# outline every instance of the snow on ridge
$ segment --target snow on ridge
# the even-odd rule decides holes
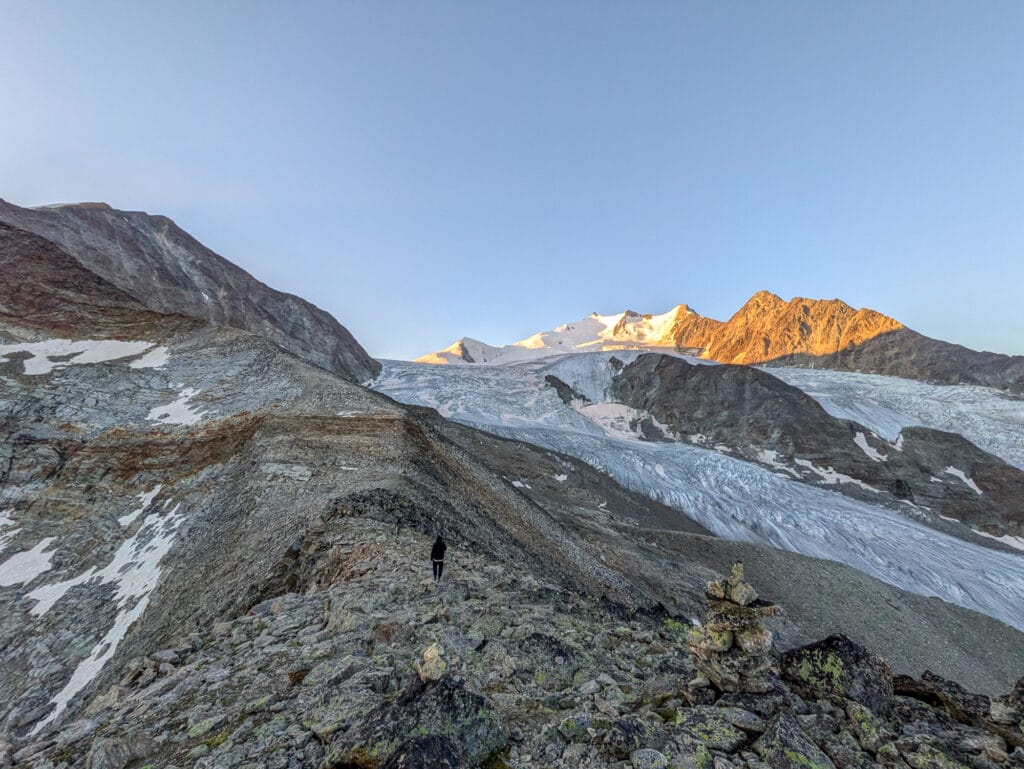
[[[926,427],[960,434],[982,449],[1019,468],[1024,470],[1024,443],[1019,438],[1024,432],[1024,403],[993,388],[971,385],[940,385],[885,375],[831,370],[778,367],[762,367],[765,371],[810,395],[833,417],[857,422],[887,441],[895,441],[894,449],[902,450],[901,431],[908,427]]]
[[[138,369],[147,368],[160,369],[164,368],[170,357],[169,350],[166,346],[157,346],[148,351],[145,355],[129,364],[129,368]]]
[[[131,512],[118,518],[119,523],[123,528],[131,525],[138,516],[145,511],[152,501],[160,492],[163,486],[162,484],[158,484],[148,492],[142,492],[135,496],[140,502],[140,506],[135,509]]]
[[[857,431],[854,441],[859,448],[871,459],[877,462],[882,462],[887,461],[887,456],[881,454],[875,449],[868,444],[865,434],[863,432]]]
[[[153,342],[144,341],[49,339],[35,342],[23,342],[11,344],[0,344],[0,360],[8,360],[13,353],[26,352],[31,356],[23,360],[23,374],[30,376],[49,374],[54,370],[74,365],[91,364],[117,360],[145,353],[155,346]],[[64,360],[52,360],[52,358],[67,358]]]
[[[796,464],[807,468],[823,479],[819,482],[826,485],[835,485],[843,483],[852,484],[857,486],[865,490],[880,494],[880,490],[860,480],[834,470],[831,466],[824,468],[814,465],[812,461],[805,459],[797,458],[793,460]]]
[[[0,511],[0,530],[6,529],[15,525],[15,521],[10,516],[13,512],[13,508]],[[4,551],[8,542],[12,540],[19,530],[18,528],[14,528],[7,531],[0,531],[0,554]]]
[[[146,611],[150,595],[161,577],[160,563],[176,541],[177,530],[186,517],[177,503],[169,512],[165,512],[172,500],[168,500],[161,510],[147,516],[136,533],[122,543],[109,563],[101,569],[93,567],[70,579],[38,588],[25,596],[38,602],[29,612],[37,617],[43,615],[74,586],[89,583],[97,585],[111,584],[115,586],[113,598],[118,610],[113,623],[105,635],[92,649],[88,657],[80,662],[65,685],[50,701],[55,708],[33,728],[31,734],[36,734],[46,725],[59,717],[73,698],[95,678],[112,656],[132,625]]]
[[[45,551],[55,541],[56,537],[48,537],[43,539],[30,549],[22,551],[11,556],[0,564],[0,586],[7,586],[30,583],[37,577],[51,568],[51,563],[55,550]]]
[[[1000,542],[1018,550],[1024,551],[1024,537],[1009,535],[998,536],[976,529],[971,529],[974,533]]]
[[[147,415],[147,420],[163,424],[188,425],[196,424],[203,419],[208,412],[188,402],[194,397],[199,394],[201,390],[178,384],[177,388],[179,397],[170,403],[152,408]]]
[[[952,466],[947,466],[943,472],[958,478],[966,485],[979,495],[983,494],[982,490],[977,486],[973,479],[969,477],[961,470]]]

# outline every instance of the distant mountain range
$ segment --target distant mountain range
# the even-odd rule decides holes
[[[869,308],[856,309],[838,299],[826,300],[795,298],[788,301],[763,290],[753,295],[727,322],[701,315],[684,303],[660,315],[641,314],[630,310],[614,315],[595,314],[508,345],[493,346],[465,336],[445,349],[416,358],[416,362],[442,364],[513,363],[561,353],[619,350],[676,351],[723,363],[784,365],[875,373],[946,384],[978,384],[1017,393],[1024,393],[1024,357],[977,351],[924,336],[890,317]]]

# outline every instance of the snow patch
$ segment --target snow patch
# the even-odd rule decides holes
[[[639,437],[639,431],[633,426],[647,416],[644,412],[620,403],[598,403],[576,407],[576,410],[599,426],[610,437],[628,438],[633,439]]]
[[[567,474],[559,474],[552,477],[558,482],[562,483],[566,482],[568,478]]]
[[[101,569],[92,568],[74,578],[36,589],[25,596],[39,602],[29,611],[36,616],[42,616],[72,587],[97,580],[96,585],[111,584],[115,586],[114,596],[118,610],[113,624],[106,634],[93,648],[88,657],[79,663],[66,685],[51,700],[54,708],[47,717],[36,725],[31,733],[36,734],[47,724],[59,717],[73,697],[92,681],[112,656],[134,622],[143,614],[149,603],[149,595],[156,586],[161,575],[160,562],[174,544],[178,528],[186,517],[177,504],[169,513],[154,512],[147,516],[136,534],[121,544],[108,565]]]
[[[19,528],[10,528],[15,526],[15,521],[9,516],[13,513],[13,509],[8,509],[0,512],[0,530],[9,529],[8,531],[0,531],[0,553],[2,553],[6,547],[7,543],[11,541],[18,532]]]
[[[865,434],[862,432],[857,432],[854,441],[869,458],[877,462],[887,461],[887,456],[881,454],[875,449],[868,444]]]
[[[1024,551],[1024,537],[1010,535],[996,536],[983,531],[972,529],[974,533],[1003,543],[1019,550]]]
[[[794,460],[797,465],[807,468],[817,475],[822,479],[820,483],[828,485],[836,485],[842,483],[852,484],[871,492],[878,493],[882,493],[877,489],[862,481],[834,470],[830,465],[828,468],[822,468],[815,465],[809,460],[798,458]]]
[[[162,369],[170,359],[169,351],[166,346],[156,346],[140,358],[130,363],[129,367],[135,369],[151,368],[156,369]]]
[[[976,485],[976,483],[961,470],[952,466],[949,466],[943,471],[947,474],[952,475],[958,478],[966,485],[979,495],[983,494],[982,490]]]
[[[43,552],[55,541],[55,537],[49,537],[42,540],[29,550],[24,550],[12,556],[0,564],[0,586],[7,586],[29,583],[38,576],[51,568],[51,561],[55,551]]]
[[[800,474],[787,465],[784,464],[778,460],[778,452],[774,450],[764,449],[759,449],[756,455],[759,462],[770,466],[776,469],[781,470],[795,478],[800,479]]]
[[[185,387],[181,384],[177,385],[179,397],[170,403],[152,408],[147,416],[148,420],[164,424],[191,425],[200,422],[207,412],[188,402],[199,393],[200,389]]]
[[[135,497],[140,501],[140,506],[131,512],[118,518],[119,523],[123,528],[132,524],[136,519],[150,504],[154,498],[158,495],[162,488],[162,484],[157,484],[153,489],[148,492],[142,492]]]
[[[518,480],[512,480],[511,483],[513,487],[530,489],[531,487],[526,483],[522,481]]]
[[[13,353],[26,352],[31,356],[23,360],[23,374],[31,376],[46,375],[56,369],[77,365],[105,362],[135,356],[147,351],[154,346],[153,342],[110,340],[82,340],[51,339],[41,341],[10,344],[0,344],[0,359],[8,360]],[[64,360],[52,360],[52,358],[64,358]]]

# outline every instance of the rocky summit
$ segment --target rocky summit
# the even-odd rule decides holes
[[[709,318],[683,303],[661,315],[643,314],[630,310],[615,315],[596,314],[510,344],[493,346],[465,336],[445,349],[416,358],[417,362],[436,364],[509,363],[565,353],[622,350],[675,351],[722,363],[830,369],[890,375],[931,382],[985,385],[1021,395],[1024,391],[1024,357],[977,351],[921,335],[894,319],[869,308],[856,309],[838,299],[825,300],[796,297],[787,301],[769,291],[758,291],[727,322]]]
[[[981,554],[995,576],[986,595],[946,575],[957,563],[919,570],[948,592],[907,591],[856,566],[884,561],[866,538],[857,541],[855,566],[775,547],[757,536],[720,537],[696,504],[615,481],[609,473],[636,457],[627,441],[615,437],[610,454],[598,454],[581,441],[564,450],[543,443],[555,428],[515,436],[481,420],[448,419],[486,388],[400,404],[397,369],[385,367],[371,390],[359,384],[378,369],[313,307],[260,286],[162,219],[92,205],[32,211],[7,206],[0,211],[0,269],[19,278],[0,283],[0,765],[41,769],[200,769],[602,767],[1024,767],[1024,634],[1011,626],[1017,558],[1008,546],[938,551]],[[585,412],[609,423],[649,407],[644,446],[719,458],[709,449],[678,440],[690,418],[667,393],[633,378],[654,359],[607,365],[638,405],[627,413],[597,402],[586,380],[561,368],[531,374],[533,389],[493,386],[516,401],[521,422],[539,402],[563,425]],[[902,446],[921,463],[972,462],[955,482],[991,497],[972,520],[982,527],[1000,519],[999,493],[984,450],[905,434]],[[812,509],[863,511],[863,504],[792,479]],[[431,576],[430,545],[439,534],[449,543],[442,580]],[[852,453],[897,451],[865,433],[863,445],[844,427]],[[750,437],[705,414],[704,427],[740,444]],[[673,468],[666,453],[650,473],[667,479]],[[793,464],[814,451],[794,442]],[[779,429],[778,454],[796,432]],[[166,298],[147,295],[150,283],[168,289]],[[913,536],[941,538],[940,532],[920,526]],[[813,410],[794,396],[786,408]]]

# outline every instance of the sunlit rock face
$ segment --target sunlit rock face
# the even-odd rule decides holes
[[[417,358],[416,362],[439,364],[512,363],[563,353],[623,350],[675,351],[722,363],[763,364],[847,370],[891,375],[926,381],[983,385],[1019,393],[1024,391],[1024,356],[1009,356],[976,351],[923,336],[884,314],[865,308],[855,309],[839,299],[823,300],[796,298],[786,301],[767,291],[756,292],[727,322],[702,316],[684,303],[660,315],[643,315],[630,310],[614,315],[593,315],[505,346],[494,346],[466,337],[446,348]]]

